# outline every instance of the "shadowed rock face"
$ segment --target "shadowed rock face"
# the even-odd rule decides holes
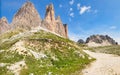
[[[84,40],[82,39],[80,39],[76,42],[80,44],[85,44]]]
[[[89,37],[88,37],[86,41],[87,44],[90,45],[90,43],[99,44],[101,46],[113,45],[117,45],[117,41],[116,43],[115,40],[113,40],[110,36],[106,35],[93,35]]]
[[[4,17],[0,19],[0,34],[1,34],[9,30],[10,28],[10,27],[6,18]]]
[[[40,26],[41,22],[41,19],[37,11],[32,3],[28,1],[28,2],[25,3],[18,11],[15,15],[12,22],[12,27],[16,28],[17,27],[28,29],[32,29],[30,28]]]

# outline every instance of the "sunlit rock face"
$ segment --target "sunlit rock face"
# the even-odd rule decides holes
[[[7,20],[6,17],[2,17],[0,20],[0,34],[1,34],[9,30],[10,29],[10,25],[9,25]]]
[[[63,24],[60,18],[60,16],[59,16],[55,18],[55,13],[54,9],[53,4],[51,4],[47,6],[46,9],[45,17],[43,21],[42,22],[41,26],[49,30],[59,34],[60,35],[66,37],[68,37],[68,31],[67,24]]]
[[[24,29],[28,30],[35,29],[37,26],[39,30],[40,26],[41,27],[57,34],[66,38],[68,38],[68,28],[67,24],[63,24],[60,17],[61,16],[55,17],[55,13],[53,4],[48,5],[46,8],[45,18],[43,20],[41,19],[39,14],[34,5],[29,1],[27,1],[17,12],[14,16],[11,24],[10,25],[11,29],[21,28]],[[7,19],[6,21],[5,19],[4,24],[5,24],[3,28],[3,23],[0,27],[2,29],[1,31],[0,29],[1,33],[5,31],[5,27],[7,30],[8,26]],[[2,24],[2,21],[1,22]]]
[[[41,19],[39,14],[32,3],[28,1],[28,2],[25,3],[18,11],[15,15],[12,22],[12,27],[14,28],[19,27],[19,28],[32,29],[30,28],[35,27],[40,26],[41,22]]]

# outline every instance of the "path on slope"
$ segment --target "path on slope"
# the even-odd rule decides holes
[[[83,73],[83,75],[120,75],[120,56],[117,56],[109,54],[101,53],[97,53],[86,50],[83,51],[85,52],[91,56],[95,58],[96,58],[96,62],[95,60],[94,62],[89,65],[91,66],[85,67],[87,68],[82,71]]]

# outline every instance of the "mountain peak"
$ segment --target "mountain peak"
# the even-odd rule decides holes
[[[27,1],[18,11],[15,15],[13,19],[13,22],[12,23],[15,28],[18,27],[22,27],[23,28],[24,27],[26,29],[32,29],[30,28],[40,26],[41,22],[41,19],[39,14],[34,5],[29,1]]]
[[[28,1],[23,5],[26,6],[35,6],[29,1]]]
[[[114,39],[107,35],[93,35],[89,37],[88,37],[86,41],[87,45],[90,46],[104,46],[113,45],[117,45],[117,43]]]
[[[55,14],[53,4],[49,4],[46,8],[46,11],[45,18],[48,22],[52,22],[55,21]]]
[[[0,20],[0,34],[5,32],[9,30],[10,28],[9,24],[8,26],[8,21],[6,17],[2,17]]]
[[[50,4],[46,7],[46,11],[45,18],[42,22],[42,27],[43,27],[58,34],[65,37],[69,37],[66,35],[68,35],[67,30],[68,32],[67,25],[65,25],[65,27],[61,20],[59,15],[56,19],[55,17],[55,13],[53,4]]]
[[[36,29],[37,27],[41,27],[46,29],[59,35],[67,38],[68,37],[67,34],[68,36],[67,30],[68,32],[67,24],[64,25],[61,20],[59,15],[56,19],[55,16],[55,14],[54,7],[52,3],[47,6],[46,9],[45,17],[42,21],[39,14],[33,3],[28,0],[27,0],[18,11],[13,18],[11,25],[11,29],[22,28],[26,30]],[[5,19],[3,20],[6,21],[7,24],[7,20]]]
[[[60,16],[57,16],[56,19],[57,22],[62,22]]]
[[[50,4],[46,7],[46,8],[50,10],[54,10],[54,7],[52,3]]]
[[[6,17],[2,17],[0,20],[0,22],[4,22],[4,23],[8,24],[8,21]]]

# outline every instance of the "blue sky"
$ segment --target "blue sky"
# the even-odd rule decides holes
[[[34,5],[35,7],[38,11],[42,19],[44,18],[46,6],[47,5],[51,3],[55,4],[54,5],[55,13],[56,16],[60,15],[63,23],[67,23],[69,28],[69,38],[76,41],[81,38],[85,40],[88,36],[95,34],[100,34],[109,35],[113,38],[120,43],[120,0],[30,0]],[[8,20],[10,24],[14,15],[17,11],[26,1],[27,0],[0,0],[1,6],[1,13],[0,18],[4,16],[8,18]]]

